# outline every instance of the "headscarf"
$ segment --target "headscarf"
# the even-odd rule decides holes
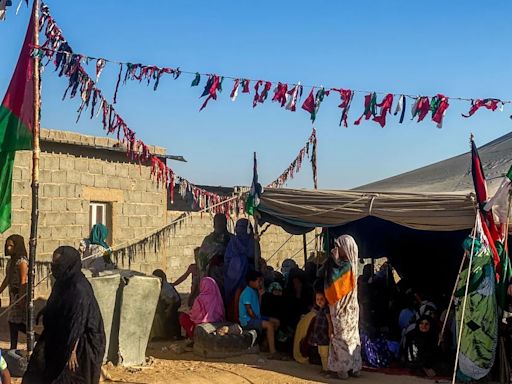
[[[272,282],[269,286],[266,292],[273,293],[274,290],[283,291],[283,289],[280,283],[278,282]]]
[[[56,285],[61,285],[71,279],[76,279],[78,274],[81,274],[81,262],[80,255],[78,251],[72,247],[68,246],[61,246],[55,250],[54,254],[59,254],[60,256],[56,261],[52,262],[51,267],[52,274],[56,281]]]
[[[203,277],[207,274],[208,265],[213,257],[218,254],[224,255],[227,245],[234,236],[227,230],[227,219],[225,215],[219,213],[214,216],[214,231],[204,238],[198,253],[198,256],[196,261],[201,277]],[[219,227],[223,227],[220,230]]]
[[[221,322],[225,319],[224,306],[220,291],[214,279],[210,277],[204,277],[200,283],[200,291],[198,296],[194,302],[190,314],[190,319],[196,324]]]
[[[235,231],[236,235],[229,243],[224,256],[224,283],[225,297],[227,304],[231,303],[237,289],[245,286],[245,277],[249,268],[249,260],[253,259],[255,251],[254,246],[254,238],[252,232],[252,227],[247,219],[241,219],[236,222]]]
[[[437,338],[432,319],[429,315],[424,315],[419,317],[414,325],[414,331],[407,335],[407,349],[408,359],[411,363],[419,360],[422,361],[430,367],[430,364],[435,357],[436,349],[436,344]],[[430,325],[430,328],[428,332],[420,332],[420,323],[424,321],[428,321]]]
[[[353,237],[346,235],[342,235],[335,240],[335,246],[327,263],[326,270],[326,274],[324,282],[324,289],[326,297],[330,305],[333,305],[352,292],[356,287],[356,277],[358,274],[358,247]],[[346,261],[339,256],[338,248],[342,248],[347,258]]]
[[[464,251],[471,252],[472,248],[475,255],[479,253],[482,247],[482,243],[479,238],[475,238],[471,236],[467,236],[464,240],[462,244],[462,249],[463,247]],[[473,243],[474,241],[474,245],[473,247]]]
[[[77,353],[79,368],[87,383],[99,381],[101,365],[104,355],[106,342],[102,317],[91,286],[81,271],[81,261],[79,251],[69,246],[61,246],[53,253],[61,255],[52,265],[52,273],[56,280],[46,306],[43,310],[43,318],[44,330],[38,343],[44,350],[44,362],[41,374],[45,382],[53,382],[64,370],[75,345],[78,341]],[[34,351],[27,372],[33,372],[38,366],[41,353]]]
[[[288,276],[291,270],[297,268],[298,268],[298,266],[296,262],[292,259],[285,259],[282,264],[281,267],[281,271],[286,281],[288,278]]]
[[[5,245],[7,245],[7,241],[12,241],[14,244],[14,255],[19,258],[22,257],[27,257],[27,252],[24,239],[21,235],[13,234],[8,237],[5,242]]]
[[[91,230],[90,237],[90,244],[93,244],[100,245],[106,249],[107,250],[109,250],[109,246],[106,242],[106,240],[108,236],[108,228],[104,225],[100,223],[94,225]]]
[[[435,304],[429,301],[423,301],[420,305],[419,309],[415,313],[411,320],[411,322],[405,329],[404,333],[405,335],[409,334],[417,329],[417,325],[424,319],[428,319],[431,325],[431,332],[435,325],[434,320],[437,310],[437,308]]]
[[[235,228],[235,237],[228,245],[229,250],[237,252],[237,254],[244,256],[249,259],[254,258],[254,240],[251,223],[246,219],[241,219],[237,221]],[[228,251],[226,249],[226,254]]]

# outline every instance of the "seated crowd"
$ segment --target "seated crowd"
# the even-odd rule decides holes
[[[322,260],[313,257],[302,269],[291,259],[284,260],[278,272],[261,260],[257,269],[255,263],[256,246],[252,226],[246,218],[237,221],[234,235],[229,233],[225,215],[215,215],[214,230],[195,251],[195,261],[180,278],[171,284],[162,270],[154,270],[153,275],[161,280],[161,290],[152,330],[152,338],[179,339],[184,334],[193,342],[195,328],[204,323],[233,323],[243,330],[255,332],[263,350],[269,350],[268,358],[286,360],[292,356],[297,362],[321,365],[323,375],[335,374],[342,379],[359,376],[363,364],[376,368],[399,367],[408,369],[414,374],[432,377],[450,374],[455,354],[455,322],[453,312],[439,310],[440,306],[411,289],[403,280],[396,284],[393,267],[387,262],[376,272],[372,263],[365,266],[359,275],[358,249],[354,239],[346,234],[337,238],[329,255]],[[55,253],[51,269],[56,281],[46,308],[42,312],[46,330],[40,337],[48,339],[54,330],[48,324],[53,306],[69,306],[76,312],[85,310],[73,300],[53,302],[55,295],[65,295],[68,280],[73,278],[85,287],[81,293],[88,299],[92,331],[104,348],[104,333],[95,331],[102,327],[97,304],[92,298],[92,290],[79,269],[86,267],[96,273],[113,268],[109,247],[106,243],[107,229],[99,224],[93,228],[90,238],[82,243],[79,250],[61,246]],[[21,291],[27,280],[27,253],[22,236],[13,235],[6,240],[5,252],[11,259],[7,267],[7,274],[0,288],[0,293],[8,287],[13,308],[8,315],[12,350],[17,348],[18,333],[25,331],[23,306],[18,304]],[[93,356],[82,351],[83,345],[67,339],[66,344],[73,352],[69,365],[76,359],[95,359],[90,371],[81,373],[98,377],[103,351],[99,347]],[[183,303],[175,287],[190,277],[192,281],[187,311],[180,312]],[[40,374],[41,369],[35,353],[27,373]],[[446,318],[443,335],[441,329]]]
[[[444,335],[440,337],[441,317],[437,306],[406,287],[395,283],[392,266],[387,262],[376,272],[371,264],[364,266],[362,274],[357,278],[357,249],[355,245],[354,262],[350,262],[349,251],[339,263],[332,254],[322,263],[310,260],[302,270],[295,261],[288,259],[282,263],[280,271],[276,271],[262,260],[257,272],[254,259],[255,249],[253,232],[248,220],[242,219],[237,222],[234,236],[228,232],[226,218],[218,214],[214,221],[214,232],[206,237],[201,247],[195,250],[195,262],[173,285],[169,284],[161,271],[155,271],[155,275],[163,279],[161,303],[167,300],[168,327],[173,330],[178,319],[187,337],[193,339],[193,330],[198,324],[228,322],[239,324],[245,330],[256,330],[263,347],[269,351],[269,359],[287,359],[292,356],[296,361],[320,364],[325,375],[333,371],[342,377],[359,373],[362,363],[377,368],[404,367],[419,375],[438,376],[448,373],[454,353],[451,331],[453,319],[449,322]],[[360,358],[351,356],[354,360],[347,368],[338,364],[351,341],[344,340],[336,341],[336,335],[344,325],[339,325],[340,321],[354,326]],[[189,301],[190,312],[177,313],[177,302],[164,298],[164,287],[169,297],[177,296],[174,286],[184,281],[190,274],[192,278],[191,297]],[[348,304],[338,313],[331,313],[343,301],[349,302],[353,295],[358,308]],[[346,271],[353,275],[355,285],[346,289]],[[172,331],[172,337],[179,337],[180,333]],[[341,344],[338,355],[335,346]]]

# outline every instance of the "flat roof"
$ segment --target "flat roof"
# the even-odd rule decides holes
[[[67,131],[42,128],[40,132],[41,141],[66,144],[118,152],[126,152],[127,149],[125,145],[118,140],[110,137],[100,137]],[[148,145],[150,152],[160,157],[172,160],[187,162],[183,156],[166,154],[166,148],[152,145]]]

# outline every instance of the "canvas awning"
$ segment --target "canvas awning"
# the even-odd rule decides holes
[[[290,233],[298,234],[307,232],[316,227],[336,227],[370,216],[376,217],[414,229],[436,231],[452,231],[468,229],[473,227],[476,213],[474,195],[470,193],[410,193],[315,190],[281,189],[268,189],[263,192],[258,210],[261,217],[261,221],[281,226]]]
[[[370,216],[376,217],[414,229],[437,231],[451,231],[468,229],[473,227],[476,214],[471,173],[471,156],[469,152],[424,167],[347,191],[327,191],[280,189],[269,189],[264,192],[258,209],[263,221],[281,226],[290,233],[304,233],[316,227],[337,227]],[[484,145],[479,148],[490,196],[496,190],[512,163],[512,132]]]

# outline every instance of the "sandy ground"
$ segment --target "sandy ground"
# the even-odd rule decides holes
[[[112,382],[137,384],[141,383],[154,384],[164,383],[183,384],[201,384],[205,383],[220,384],[271,384],[275,383],[292,384],[317,383],[340,383],[340,380],[323,378],[320,374],[320,366],[302,365],[292,361],[270,361],[265,358],[265,354],[244,356],[222,360],[201,360],[190,352],[178,353],[174,352],[172,342],[159,342],[149,344],[146,355],[149,362],[147,366],[130,368],[106,366],[107,371],[111,377]],[[380,383],[385,384],[417,384],[434,383],[434,381],[406,376],[397,376],[364,372],[360,378],[348,381],[360,384]],[[5,317],[0,319],[0,348],[9,348],[9,341],[8,327]],[[25,337],[20,335],[19,349],[26,349]],[[21,379],[14,379],[13,383],[21,383]],[[37,333],[42,330],[38,326]],[[184,347],[184,341],[179,343]]]
[[[319,374],[320,366],[301,365],[293,361],[271,361],[266,359],[264,354],[256,355],[248,355],[222,360],[200,360],[190,352],[186,352],[178,354],[168,348],[172,345],[168,342],[150,343],[147,350],[148,366],[130,368],[106,366],[107,371],[111,377],[111,382],[117,383],[148,384],[172,383],[177,384],[272,384],[276,383],[291,384],[322,383],[340,383],[338,379],[326,379]],[[435,383],[428,380],[406,376],[396,376],[364,372],[361,377],[348,381],[360,384],[380,383],[385,384],[416,384]],[[0,347],[4,348],[9,346],[6,340],[3,336],[0,342]],[[21,384],[21,379],[14,379],[13,383]],[[0,334],[5,335],[6,328],[2,327]],[[19,347],[24,348],[26,344],[20,343]],[[20,341],[24,342],[24,337]]]
[[[339,383],[340,380],[323,378],[319,373],[321,367],[317,366],[301,365],[292,361],[268,361],[264,355],[249,355],[218,361],[209,361],[199,360],[191,353],[177,354],[167,349],[168,343],[153,343],[148,348],[147,355],[154,358],[151,366],[137,369],[115,368],[108,369],[112,379],[119,382],[134,383],[167,383],[171,381],[178,384],[186,383],[203,384],[201,383],[237,384],[241,383],[258,384],[284,383],[291,384],[316,383]],[[350,381],[362,384],[377,383],[401,384],[432,383],[431,381],[405,376],[395,376],[363,372],[362,377]]]

